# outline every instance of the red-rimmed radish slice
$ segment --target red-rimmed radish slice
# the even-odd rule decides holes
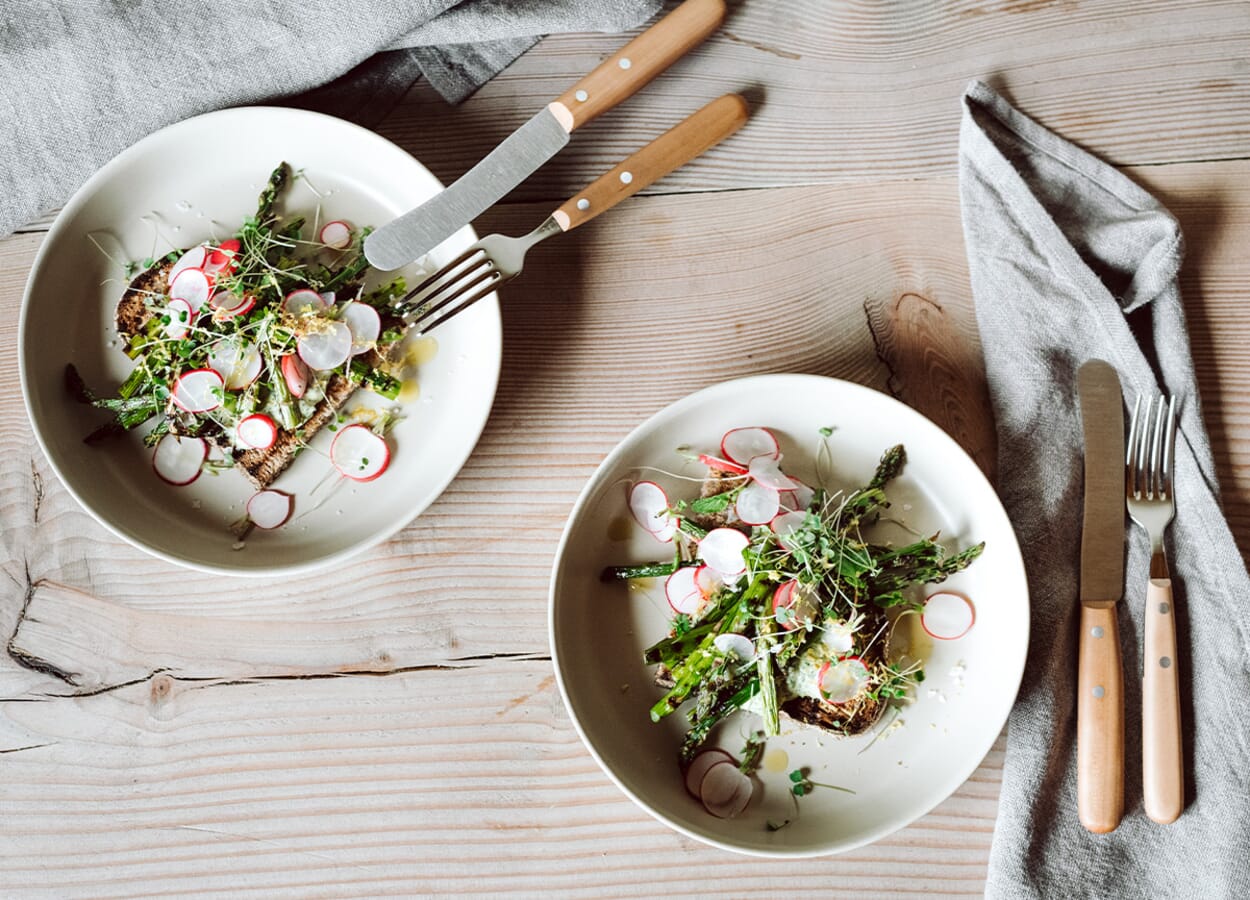
[[[672,540],[677,528],[676,520],[669,510],[669,499],[661,487],[650,481],[642,481],[633,485],[630,490],[628,499],[629,509],[640,526],[664,543]]]
[[[704,596],[696,582],[696,567],[684,566],[676,569],[665,581],[665,594],[669,604],[675,613],[693,615],[703,602]]]
[[[293,509],[293,501],[290,495],[274,490],[263,490],[253,495],[248,501],[246,506],[248,518],[259,528],[268,530],[281,526],[289,519]]]
[[[285,297],[281,307],[283,312],[293,315],[304,315],[324,312],[329,307],[321,294],[313,290],[305,288],[291,291]]]
[[[795,486],[791,492],[794,496],[796,510],[806,511],[810,505],[814,497],[814,490],[810,487],[792,476],[788,476]]]
[[[352,334],[345,322],[325,322],[323,330],[305,334],[298,339],[297,348],[300,357],[309,368],[315,370],[327,370],[336,368],[348,360],[352,350]]]
[[[175,404],[185,411],[192,413],[200,413],[213,410],[221,406],[224,384],[221,374],[210,368],[187,371],[178,376],[173,385],[172,398]]]
[[[326,305],[327,309],[334,306],[336,302],[336,292],[332,290],[328,291],[320,292],[319,295]]]
[[[751,460],[748,467],[751,478],[757,482],[778,491],[796,490],[796,483],[781,472],[778,459],[766,456],[757,456]]]
[[[180,340],[186,337],[190,330],[193,315],[193,311],[188,303],[184,300],[175,299],[170,301],[163,312],[170,318],[164,329],[165,336],[174,340]]]
[[[216,248],[210,248],[202,266],[208,274],[215,276],[224,272],[228,274],[234,270],[236,266],[235,260],[241,248],[241,243],[236,239],[229,239],[224,241]]]
[[[695,567],[695,583],[705,599],[710,597],[723,586],[724,582],[712,568],[704,564]]]
[[[821,609],[815,590],[809,586],[801,584],[794,578],[778,586],[774,592],[772,607],[775,620],[786,630],[790,631],[807,625],[814,621]]]
[[[202,268],[207,257],[208,248],[201,245],[189,249],[172,265],[167,276],[170,284],[175,280],[182,271],[192,268]]]
[[[381,322],[378,312],[367,303],[351,302],[343,307],[340,318],[348,327],[352,335],[352,356],[367,352],[375,346],[381,331]]]
[[[779,458],[780,452],[778,441],[769,429],[760,427],[733,428],[722,437],[721,448],[722,455],[741,466],[746,466],[757,456],[766,456],[773,459]]]
[[[273,419],[266,414],[256,413],[247,416],[240,420],[236,428],[236,435],[240,443],[250,448],[257,449],[267,449],[275,443],[278,431],[277,426]]]
[[[328,247],[339,250],[347,248],[351,244],[352,230],[349,224],[341,220],[333,220],[325,224],[321,229],[319,235],[320,242]]]
[[[755,656],[755,647],[753,642],[744,635],[736,633],[724,633],[717,636],[713,641],[713,645],[724,654],[736,657],[739,661],[744,663],[752,661]]]
[[[227,290],[223,289],[213,293],[208,302],[209,308],[213,310],[214,319],[222,320],[246,313],[252,309],[255,303],[255,298],[250,294],[239,296]]]
[[[975,610],[970,600],[959,594],[948,592],[937,592],[926,598],[921,618],[922,628],[935,639],[952,640],[960,638],[970,630],[975,621]]]
[[[192,310],[198,312],[208,300],[212,292],[210,277],[200,268],[187,268],[182,271],[170,282],[169,293],[171,300],[184,300]]]
[[[160,478],[170,484],[181,486],[189,484],[196,480],[199,476],[208,453],[208,444],[206,440],[196,437],[185,437],[166,433],[157,443],[154,449],[152,459],[153,469]]]
[[[821,696],[830,703],[841,704],[853,699],[868,685],[869,675],[866,665],[857,657],[849,657],[840,660],[835,663],[827,662],[820,669],[817,682]]]
[[[786,541],[805,526],[807,512],[790,510],[777,515],[769,525],[778,538],[778,541],[782,548],[788,551],[794,549]]]
[[[710,468],[739,475],[746,475],[748,472],[747,468],[726,460],[706,454],[701,454],[697,457],[699,461]]]
[[[208,361],[210,367],[221,375],[226,389],[233,391],[241,390],[251,384],[260,374],[262,367],[261,353],[255,344],[235,338],[226,338],[215,342],[209,347]]]
[[[746,566],[743,554],[749,544],[747,536],[738,530],[730,528],[717,528],[709,532],[698,544],[698,557],[719,574],[730,576],[743,572]]]
[[[288,354],[281,358],[280,368],[290,394],[297,399],[302,398],[306,391],[311,374],[308,368],[296,354]]]
[[[361,424],[352,424],[340,430],[331,444],[330,457],[332,463],[344,476],[360,482],[372,481],[383,473],[389,464],[390,450],[385,440]]]
[[[713,748],[698,753],[691,761],[685,773],[685,786],[688,792],[697,799],[701,799],[699,791],[704,777],[712,766],[718,763],[727,762],[736,764],[735,760],[728,752],[718,748]]]
[[[740,814],[749,804],[754,792],[754,785],[750,778],[741,772],[736,763],[730,762],[718,762],[709,767],[700,784],[700,798],[706,810],[717,818],[733,818]]]
[[[780,499],[779,492],[758,482],[752,482],[742,489],[736,498],[735,505],[738,518],[747,525],[763,525],[772,521],[778,514],[780,507]]]

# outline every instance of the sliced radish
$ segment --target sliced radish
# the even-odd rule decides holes
[[[713,748],[698,753],[691,761],[685,773],[685,786],[688,792],[696,799],[700,798],[699,790],[704,777],[713,765],[723,762],[736,763],[734,759],[728,752],[718,748]]]
[[[813,489],[799,480],[787,475],[796,487],[790,492],[794,494],[795,508],[801,511],[806,511],[814,498],[815,493]]]
[[[755,647],[753,642],[744,635],[736,633],[724,633],[717,636],[713,641],[713,645],[724,654],[733,656],[743,663],[752,661],[755,657]]]
[[[351,302],[342,308],[340,320],[348,326],[352,335],[352,356],[367,352],[375,346],[381,331],[381,322],[378,312],[371,306],[365,303]]]
[[[210,278],[201,268],[187,268],[182,271],[170,282],[169,295],[172,300],[184,300],[192,310],[198,312],[208,300],[212,292]]]
[[[283,312],[293,315],[306,315],[324,312],[329,306],[321,294],[310,289],[296,289],[287,294],[282,303]]]
[[[818,676],[818,685],[821,696],[829,702],[837,704],[848,702],[856,697],[867,685],[869,678],[867,667],[858,657],[847,657],[835,663],[827,662],[821,667]]]
[[[193,312],[189,304],[184,300],[175,299],[170,301],[163,313],[169,317],[169,321],[164,328],[164,333],[169,339],[180,340],[186,337],[191,327]]]
[[[779,444],[772,432],[763,427],[733,428],[722,437],[721,452],[725,457],[742,466],[746,466],[757,456],[766,456],[773,459],[778,459],[780,455]]]
[[[290,517],[293,507],[292,496],[273,490],[263,490],[251,496],[246,505],[248,517],[257,527],[268,530],[276,528],[284,524]]]
[[[319,295],[326,305],[327,309],[334,306],[336,301],[336,292],[332,290],[319,293]]]
[[[792,545],[787,543],[787,540],[803,529],[805,525],[807,513],[799,511],[788,511],[780,514],[773,519],[770,526],[778,538],[778,542],[783,549],[790,551],[794,549]]]
[[[669,499],[661,487],[650,481],[642,481],[632,486],[628,500],[631,513],[641,526],[660,541],[665,542],[671,541],[677,529],[677,520],[669,510]]]
[[[167,433],[157,443],[153,451],[152,464],[155,472],[160,478],[168,483],[181,486],[194,482],[199,476],[208,453],[208,442],[202,438],[179,436]]]
[[[325,224],[320,231],[319,240],[325,245],[334,249],[344,249],[351,244],[352,232],[350,225],[340,220],[333,220]]]
[[[665,594],[669,604],[675,613],[691,615],[697,612],[704,599],[704,596],[696,581],[697,572],[694,566],[684,566],[676,569],[665,581]]]
[[[749,804],[755,789],[750,778],[741,772],[736,763],[723,761],[710,765],[700,784],[700,798],[708,812],[719,818],[733,818],[742,812]]]
[[[207,256],[202,266],[207,273],[213,276],[223,273],[230,274],[236,267],[235,259],[241,248],[241,243],[236,239],[230,239],[223,241],[216,249],[209,249]]]
[[[809,586],[800,584],[797,580],[792,579],[778,586],[773,595],[772,607],[775,620],[786,630],[790,631],[806,626],[815,620],[820,611],[819,604],[815,590]]]
[[[240,297],[232,292],[224,289],[215,292],[208,301],[209,306],[214,312],[214,317],[219,320],[223,320],[246,313],[252,309],[255,303],[254,295],[246,294]]]
[[[222,376],[216,371],[210,368],[192,370],[182,373],[173,383],[172,398],[176,405],[189,413],[203,413],[217,408],[221,405],[224,386]]]
[[[172,283],[182,271],[192,268],[202,268],[207,257],[208,249],[202,245],[188,249],[173,265],[168,272],[168,283]]]
[[[241,390],[251,384],[260,374],[262,367],[262,359],[260,351],[253,343],[235,338],[226,338],[215,342],[210,346],[208,357],[209,366],[221,375],[226,389],[233,391]]]
[[[749,545],[749,538],[740,531],[730,528],[717,528],[709,532],[698,544],[698,557],[719,574],[733,576],[745,571],[746,565],[743,553]]]
[[[285,382],[292,397],[298,399],[303,397],[307,389],[311,374],[308,368],[297,354],[289,354],[282,357],[280,365]]]
[[[363,482],[371,481],[381,475],[389,465],[390,450],[385,440],[361,424],[352,424],[340,430],[331,444],[330,457],[332,464],[346,477]]]
[[[970,630],[975,621],[975,610],[970,600],[961,595],[950,592],[937,592],[926,598],[921,618],[921,624],[925,631],[934,638],[944,640],[952,640],[960,638]]]
[[[777,491],[790,490],[795,490],[798,485],[780,471],[779,460],[766,456],[757,456],[749,462],[749,475],[756,481]]]
[[[849,623],[840,620],[826,625],[822,630],[821,642],[831,651],[840,654],[849,652],[853,647],[853,639],[854,631]]]
[[[700,454],[698,458],[699,461],[710,468],[745,476],[748,472],[747,468],[738,464],[706,454]]]
[[[710,566],[700,565],[695,568],[695,583],[704,598],[709,598],[723,586],[724,582]]]
[[[308,333],[300,337],[297,343],[297,349],[300,357],[309,368],[315,370],[327,370],[336,368],[348,360],[352,350],[352,333],[344,322],[324,322],[324,330]]]
[[[244,417],[236,427],[236,435],[240,443],[248,447],[256,449],[267,449],[275,443],[278,431],[277,426],[273,419],[265,414],[258,413]]]
[[[778,514],[780,507],[780,497],[779,492],[759,482],[752,482],[740,491],[735,502],[735,506],[738,517],[743,523],[750,525],[763,525],[769,523]]]

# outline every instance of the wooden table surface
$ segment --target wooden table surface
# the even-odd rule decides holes
[[[125,545],[91,520],[60,486],[34,442],[16,385],[17,317],[22,288],[46,227],[35,224],[0,243],[0,360],[11,378],[0,399],[0,633],[12,636],[0,658],[0,895],[134,897],[213,891],[239,896],[367,896],[416,894],[745,895],[975,894],[982,892],[1006,745],[1002,737],[970,780],[929,815],[894,836],[840,857],[778,863],[729,854],[677,835],[634,806],[601,772],[578,740],[555,688],[546,635],[546,584],[559,531],[577,492],[604,455],[640,420],[686,393],[732,376],[785,370],[842,377],[891,392],[937,420],[989,469],[995,455],[960,226],[955,165],[960,92],[971,77],[985,78],[1035,118],[1128,171],[1179,216],[1189,244],[1183,285],[1202,394],[1230,520],[1243,549],[1250,545],[1250,32],[1247,2],[1042,0],[906,3],[750,0],[734,5],[725,27],[638,97],[578,133],[565,152],[478,224],[485,231],[525,232],[577,187],[712,97],[736,89],[752,99],[753,120],[730,141],[591,226],[540,247],[504,300],[504,362],[494,411],[475,453],[441,499],[391,541],[334,572],[277,582],[218,578],[178,570]],[[624,40],[618,35],[549,37],[461,107],[450,110],[421,85],[378,128],[450,180]],[[464,568],[485,549],[491,571],[465,579]],[[668,364],[639,366],[662,348]],[[506,541],[490,522],[511,521]]]

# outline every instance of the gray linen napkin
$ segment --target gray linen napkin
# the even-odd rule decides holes
[[[661,0],[270,0],[262,2],[223,2],[219,0],[0,0],[0,237],[65,201],[82,181],[117,152],[155,129],[190,116],[228,106],[269,102],[316,88],[350,72],[332,89],[301,103],[359,120],[361,113],[379,118],[421,72],[448,101],[459,101],[545,34],[559,31],[620,30],[640,24],[656,11]]]
[[[1025,554],[1032,601],[1032,634],[1023,685],[1009,721],[1001,803],[992,849],[987,894],[993,897],[1250,897],[1250,717],[1245,708],[1250,689],[1246,612],[1250,607],[1250,579],[1219,506],[1213,458],[1202,420],[1177,277],[1183,255],[1179,225],[1161,204],[1115,169],[1063,140],[1016,110],[984,84],[972,83],[964,96],[960,149],[960,190],[969,265],[998,435],[998,486]],[[1076,808],[1075,735],[1078,568],[1082,501],[1082,437],[1075,393],[1076,368],[1096,356],[1118,369],[1127,400],[1164,391],[1182,399],[1176,458],[1177,513],[1167,544],[1178,614],[1187,805],[1179,821],[1166,827],[1149,821],[1141,808],[1140,651],[1149,552],[1144,532],[1133,526],[1126,563],[1126,586],[1120,616],[1126,692],[1126,816],[1117,831],[1093,836],[1079,825]]]

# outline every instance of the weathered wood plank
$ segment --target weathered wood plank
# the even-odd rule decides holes
[[[164,677],[87,699],[0,703],[0,717],[27,730],[47,746],[6,754],[0,798],[5,813],[0,839],[6,896],[38,891],[59,897],[133,897],[208,892],[215,896],[552,895],[636,896],[661,892],[677,896],[701,893],[718,883],[734,894],[782,892],[822,896],[939,892],[977,894],[994,818],[1003,751],[1001,739],[967,785],[917,824],[877,844],[837,858],[772,862],[729,855],[673,833],[630,803],[586,755],[566,716],[546,662],[489,660],[461,670],[211,686]]]
[[[1117,0],[963,0],[947,3],[832,3],[827,0],[734,3],[724,28],[630,101],[575,134],[569,147],[516,191],[516,198],[561,200],[713,97],[729,91],[747,92],[754,105],[752,120],[739,134],[649,190],[663,192],[940,176],[955,172],[960,93],[969,79],[984,78],[1006,92],[1030,115],[1121,166],[1250,157],[1250,69],[1250,14],[1239,0],[1165,0],[1128,6]],[[460,107],[450,111],[423,85],[382,124],[379,131],[408,149],[444,180],[456,178],[543,105],[625,42],[621,35],[550,36]]]

